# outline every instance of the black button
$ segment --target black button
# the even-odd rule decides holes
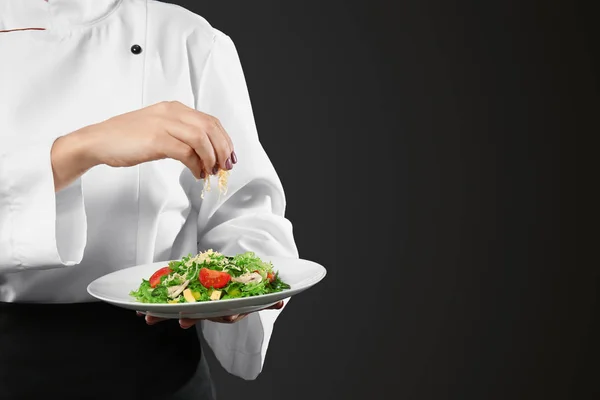
[[[136,55],[141,53],[142,51],[142,47],[136,44],[131,47],[131,52]]]

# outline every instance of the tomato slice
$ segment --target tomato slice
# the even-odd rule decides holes
[[[267,274],[267,278],[271,284],[275,279],[275,275],[271,272],[268,272]],[[260,274],[261,273],[257,270],[253,271]]]
[[[225,287],[229,282],[231,280],[231,276],[225,272],[217,271],[206,268],[201,268],[199,275],[199,280],[202,285],[207,288],[213,288],[217,289]]]
[[[151,287],[154,288],[159,284],[160,284],[161,277],[167,275],[172,272],[168,266],[162,268],[158,270],[150,277],[149,282]]]

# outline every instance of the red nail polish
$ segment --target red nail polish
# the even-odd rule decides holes
[[[227,170],[231,170],[233,167],[231,159],[227,159],[226,163],[225,163]]]
[[[217,165],[215,165],[212,170],[213,175],[216,175],[217,174],[219,169]]]
[[[236,164],[238,160],[237,161],[237,157],[235,151],[232,151],[231,155],[231,159],[234,165],[235,164]]]

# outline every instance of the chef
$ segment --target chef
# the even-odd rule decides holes
[[[246,315],[207,320],[161,320],[94,301],[85,289],[92,280],[121,268],[173,259],[210,248],[229,255],[251,250],[262,256],[298,257],[290,222],[284,217],[285,199],[282,185],[259,140],[241,64],[232,40],[199,16],[175,5],[145,0],[0,0],[0,399],[37,398],[41,395],[66,399],[213,399],[214,390],[199,339],[202,335],[222,366],[230,373],[250,381],[261,372],[276,318],[285,304]],[[219,194],[216,176],[222,170],[230,173],[226,194]],[[201,195],[206,179],[211,181],[212,190]]]

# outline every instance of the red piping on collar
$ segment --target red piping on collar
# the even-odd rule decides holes
[[[19,28],[19,29],[1,30],[0,29],[0,33],[5,33],[19,31],[24,31],[33,30],[40,31],[47,30],[44,28]]]
[[[24,31],[33,30],[38,31],[47,30],[44,28],[19,28],[19,29],[1,30],[0,29],[0,33],[6,33],[18,31]],[[43,0],[46,2],[48,2],[48,0]]]

